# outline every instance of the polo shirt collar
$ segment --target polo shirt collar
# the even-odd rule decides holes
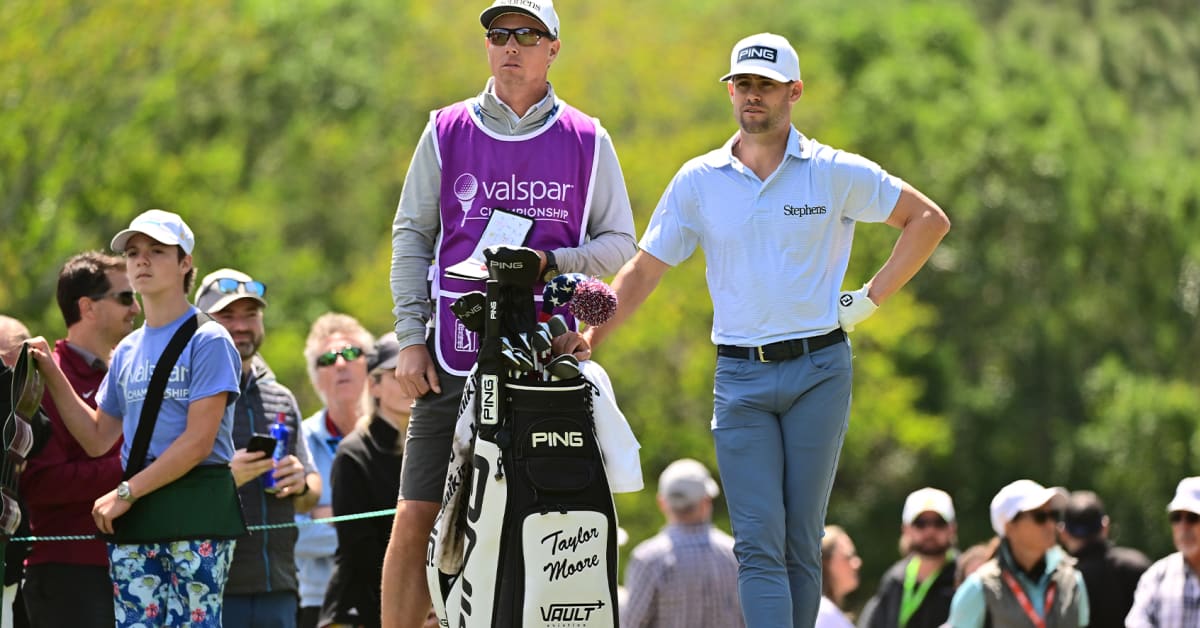
[[[812,141],[797,130],[795,126],[791,124],[785,154],[794,158],[804,160],[811,158],[813,154]],[[735,158],[732,152],[732,147],[738,136],[736,131],[719,149],[710,154],[709,164],[715,167],[731,166],[734,162]]]

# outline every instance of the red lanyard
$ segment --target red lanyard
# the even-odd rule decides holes
[[[1045,628],[1045,618],[1038,615],[1031,602],[1021,586],[1008,571],[1002,570],[1002,577],[1033,624],[1037,628]],[[1047,588],[1043,610],[1044,615],[1048,615],[1054,600],[1056,591],[1056,584],[1052,579]]]

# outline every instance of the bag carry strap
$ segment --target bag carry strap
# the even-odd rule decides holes
[[[123,480],[127,480],[144,468],[151,439],[170,375],[183,350],[202,323],[214,319],[199,311],[196,315],[186,320],[174,334],[158,360],[148,386],[137,428],[123,476]]]

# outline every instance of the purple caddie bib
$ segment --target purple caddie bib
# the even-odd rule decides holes
[[[494,207],[530,217],[535,221],[523,245],[539,250],[579,246],[584,239],[597,157],[597,121],[561,101],[548,122],[535,132],[520,136],[502,136],[489,131],[479,122],[473,101],[463,101],[432,113],[442,174],[440,193],[441,226],[432,275],[436,346],[439,363],[451,374],[466,375],[477,360],[478,336],[465,328],[448,306],[465,293],[484,289],[484,282],[445,276],[445,269],[469,257],[480,239]],[[534,288],[535,301],[540,310],[541,283]]]

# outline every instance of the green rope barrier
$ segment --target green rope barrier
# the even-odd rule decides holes
[[[256,531],[313,525],[323,523],[333,523],[386,516],[393,516],[397,510],[393,508],[368,512],[336,516],[299,522],[290,522],[275,524],[262,524],[247,526],[248,531]],[[8,542],[78,541],[83,540],[94,540],[101,537],[95,535],[60,535],[56,536],[38,536],[16,537],[10,538]]]

